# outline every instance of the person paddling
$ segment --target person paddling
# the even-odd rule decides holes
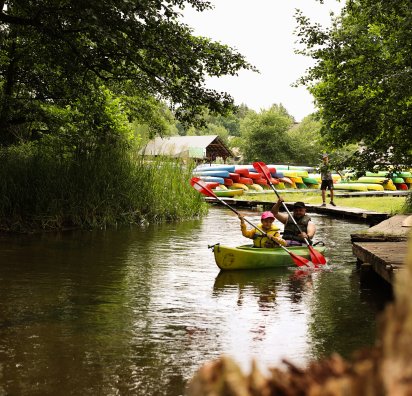
[[[287,245],[286,241],[282,239],[279,232],[279,228],[274,224],[275,217],[272,212],[268,211],[262,213],[261,218],[261,223],[257,226],[267,234],[264,235],[254,228],[249,230],[248,231],[243,216],[239,214],[239,218],[241,222],[241,227],[242,235],[248,238],[253,239],[253,243],[254,247],[263,248],[272,248],[280,245],[285,246]]]
[[[306,207],[304,202],[299,201],[294,203],[292,212],[293,220],[288,214],[279,212],[280,206],[282,205],[283,199],[279,198],[275,205],[272,207],[271,211],[275,218],[285,225],[283,235],[283,239],[287,241],[287,246],[296,246],[303,245],[305,237],[311,244],[316,231],[316,227],[309,216],[306,213]]]

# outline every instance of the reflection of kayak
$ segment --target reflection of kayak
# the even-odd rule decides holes
[[[244,245],[237,247],[229,247],[216,244],[213,248],[216,263],[220,269],[225,270],[250,269],[270,268],[279,267],[288,267],[295,266],[295,264],[288,252],[281,248],[255,248],[250,245]],[[287,249],[299,256],[306,258],[310,260],[309,249],[305,246],[300,246],[296,247],[288,247]],[[320,246],[315,249],[322,253],[326,248],[322,246]]]
[[[214,286],[214,292],[224,291],[226,289],[233,289],[234,286],[244,290],[245,288],[258,290],[266,288],[268,283],[275,283],[291,273],[284,267],[282,268],[276,268],[264,269],[257,271],[250,270],[236,271],[220,271],[215,279]]]

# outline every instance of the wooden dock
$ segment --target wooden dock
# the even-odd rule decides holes
[[[409,215],[396,215],[368,229],[364,232],[360,232],[351,235],[353,253],[357,258],[357,264],[359,269],[364,273],[372,270],[388,283],[393,284],[394,280],[397,275],[403,268],[406,262],[408,238],[411,232],[410,221]]]
[[[407,244],[406,240],[401,242],[357,242],[352,244],[352,250],[358,261],[358,267],[363,271],[368,270],[372,270],[387,282],[393,285],[394,278],[399,271],[404,267],[406,261],[407,251]]]
[[[369,225],[375,225],[386,219],[390,216],[388,213],[382,213],[359,208],[347,207],[339,205],[335,207],[330,205],[323,207],[320,205],[316,205],[306,204],[307,212],[317,213],[335,217],[355,219],[363,221]],[[219,198],[231,206],[237,208],[255,208],[260,206],[264,210],[270,210],[274,203],[274,202],[228,198]],[[205,197],[206,202],[217,204],[220,204],[217,199],[210,197]],[[285,202],[286,206],[291,210],[293,206],[293,202]]]

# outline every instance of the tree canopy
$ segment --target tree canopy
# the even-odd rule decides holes
[[[239,69],[254,69],[241,54],[226,45],[193,35],[191,28],[179,20],[181,11],[186,5],[202,11],[211,7],[209,1],[195,0],[158,0],[138,1],[134,0],[82,1],[48,0],[2,0],[0,7],[0,145],[10,145],[22,139],[35,138],[35,130],[50,131],[50,105],[64,109],[85,97],[101,100],[101,95],[95,94],[104,87],[130,105],[126,112],[129,119],[154,110],[144,101],[164,100],[172,107],[180,120],[193,122],[205,106],[215,113],[223,113],[233,106],[233,100],[229,95],[204,88],[204,76],[235,75]],[[85,114],[91,123],[96,115]]]
[[[321,128],[321,124],[319,121],[315,120],[313,115],[309,115],[302,120],[299,124],[292,126],[288,132],[291,155],[290,161],[295,164],[308,165],[316,165],[320,162],[321,154],[324,149],[320,133]]]
[[[293,156],[291,140],[287,134],[288,129],[293,125],[293,119],[282,105],[273,105],[269,110],[262,110],[259,114],[252,112],[248,113],[245,118],[241,121],[240,127],[243,143],[241,148],[244,156],[244,160],[248,162],[259,161],[263,161],[269,163],[290,162]]]
[[[298,28],[297,32],[304,49],[297,51],[315,59],[316,63],[299,82],[307,86],[314,97],[319,111],[318,115],[322,122],[322,133],[326,142],[332,147],[342,147],[347,144],[358,143],[360,148],[354,155],[346,159],[346,164],[365,169],[373,169],[375,165],[383,168],[390,165],[401,166],[412,165],[412,50],[412,9],[408,0],[350,0],[330,29],[323,29],[318,25],[313,25],[301,12],[297,13]]]

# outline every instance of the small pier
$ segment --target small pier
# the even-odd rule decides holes
[[[392,285],[396,276],[404,267],[406,261],[408,246],[408,237],[411,231],[411,216],[405,215],[396,215],[370,228],[364,232],[351,235],[353,253],[357,258],[357,265],[363,274],[367,274],[370,270],[374,272],[387,282]]]
[[[372,270],[387,282],[393,284],[396,275],[405,265],[407,253],[407,241],[399,242],[361,242],[353,243],[352,250],[358,261],[358,268],[363,272],[370,271]]]

